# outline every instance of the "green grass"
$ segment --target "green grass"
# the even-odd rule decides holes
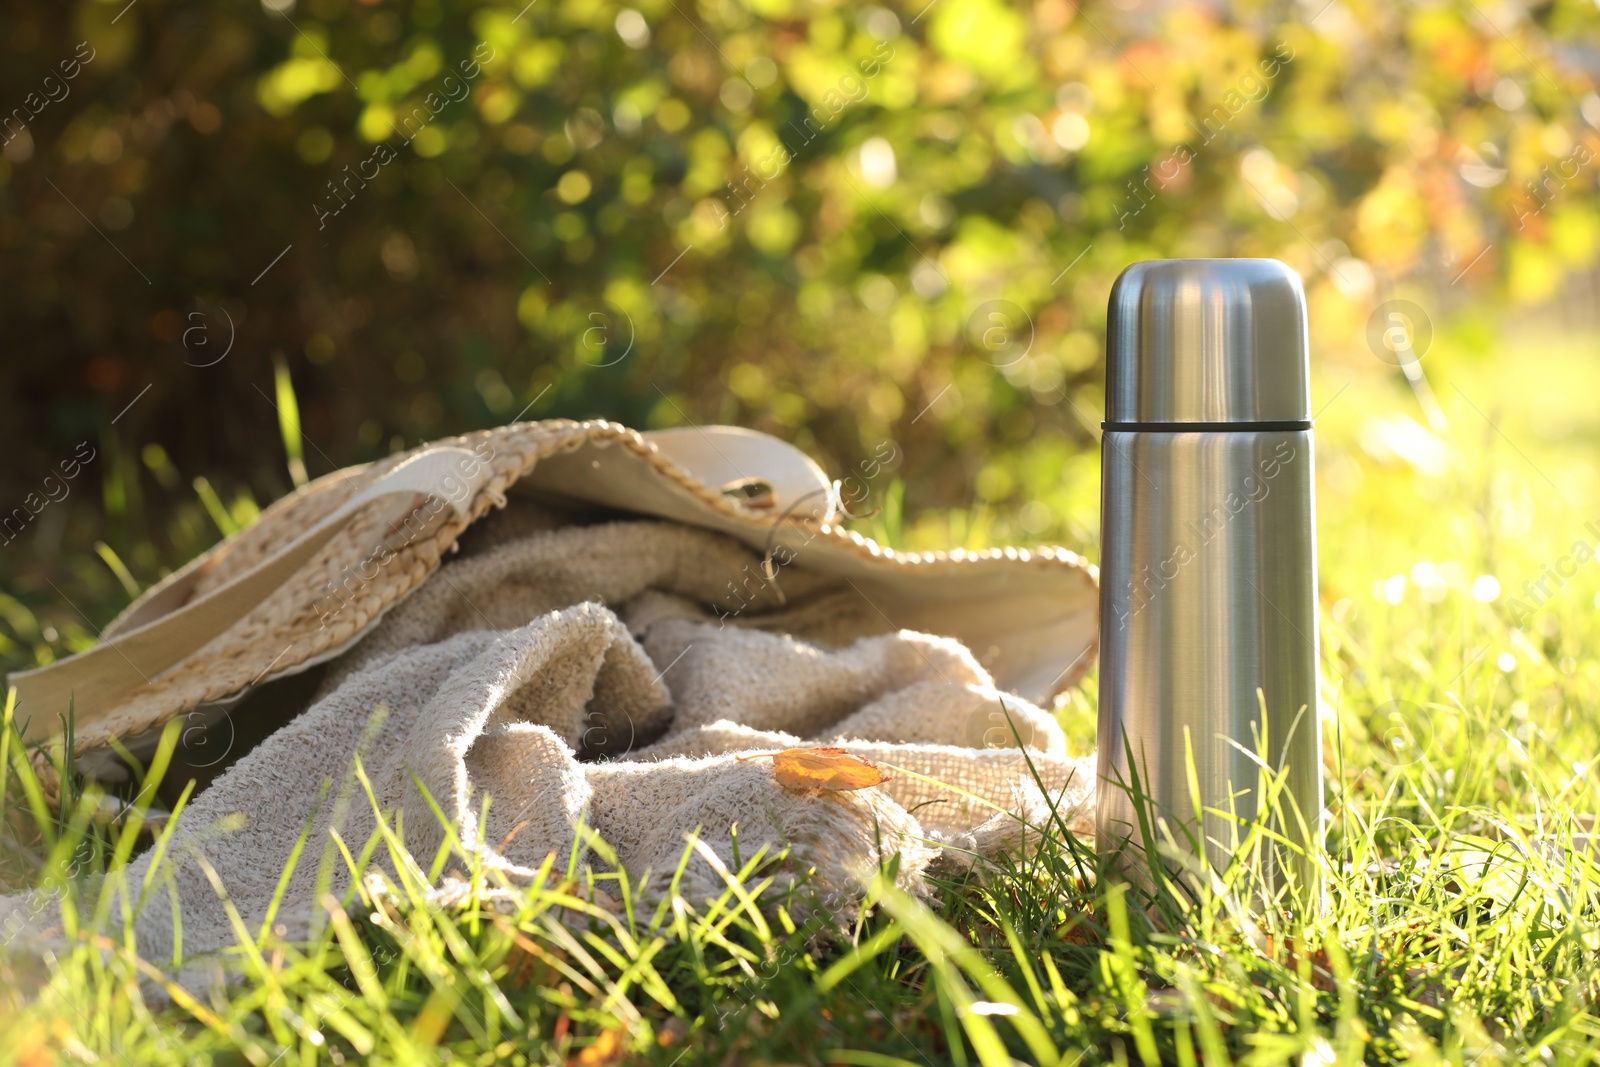
[[[592,875],[557,857],[507,911],[466,899],[447,908],[422,903],[423,871],[382,894],[363,887],[326,906],[328,920],[311,944],[289,945],[256,930],[232,965],[244,979],[224,996],[160,1004],[161,968],[130,953],[118,922],[93,923],[96,884],[150,839],[136,807],[114,818],[92,793],[74,793],[58,818],[37,798],[14,730],[3,735],[4,878],[61,887],[84,941],[39,963],[13,954],[0,963],[0,1059],[184,1063],[439,1062],[724,1064],[1289,1063],[1304,1065],[1412,1060],[1470,1064],[1594,1062],[1600,1049],[1600,858],[1594,838],[1600,739],[1600,665],[1595,662],[1600,565],[1586,562],[1536,606],[1525,592],[1600,521],[1600,479],[1594,467],[1600,370],[1582,344],[1529,338],[1491,362],[1452,351],[1445,332],[1428,367],[1449,422],[1438,457],[1402,418],[1424,421],[1403,378],[1363,363],[1330,364],[1319,384],[1319,459],[1327,802],[1326,899],[1321,910],[1247,909],[1254,890],[1245,862],[1200,881],[1158,879],[1147,891],[1124,885],[1084,841],[1045,825],[1028,848],[965,877],[936,881],[937,898],[921,903],[893,889],[892,869],[867,882],[859,915],[825,922],[801,890],[781,894],[762,877],[764,856],[748,856],[717,901],[642,900],[622,874]],[[957,534],[967,544],[1016,536],[1007,514],[903,515],[897,505],[866,521],[917,547]],[[60,604],[18,596],[0,602],[11,663],[48,658],[73,631]],[[119,545],[120,572],[86,548],[71,592],[104,618],[123,583],[153,578],[150,561]],[[1080,752],[1093,745],[1094,678],[1059,713]],[[1049,502],[1059,530],[1094,528],[1094,516]],[[229,522],[248,521],[248,509],[226,508],[208,486],[205,507]],[[1242,856],[1268,831],[1247,826]],[[1504,588],[1488,601],[1484,574]]]

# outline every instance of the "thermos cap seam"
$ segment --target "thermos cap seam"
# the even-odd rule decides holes
[[[1165,422],[1152,422],[1104,421],[1101,425],[1104,431],[1173,433],[1307,431],[1314,429],[1311,420],[1279,420],[1275,421]]]

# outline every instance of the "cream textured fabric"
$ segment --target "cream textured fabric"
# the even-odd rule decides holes
[[[746,860],[763,846],[788,854],[763,872],[784,884],[807,877],[822,906],[845,914],[860,896],[862,872],[898,852],[902,885],[923,894],[931,863],[965,864],[1019,842],[1047,822],[1051,803],[1080,830],[1092,825],[1093,759],[1071,759],[1052,714],[998,690],[970,651],[949,638],[889,629],[881,613],[849,587],[791,567],[746,600],[729,600],[730,582],[760,559],[731,537],[664,521],[620,521],[578,526],[526,503],[514,503],[469,532],[461,552],[334,664],[308,709],[233,766],[181,813],[171,852],[184,958],[227,949],[235,935],[207,865],[253,933],[259,928],[298,836],[311,833],[275,921],[296,938],[316,923],[320,858],[335,894],[351,881],[330,830],[357,856],[376,828],[373,809],[353,773],[358,754],[379,809],[402,824],[407,854],[374,853],[379,869],[412,862],[426,870],[447,836],[422,789],[451,820],[463,848],[513,883],[527,879],[551,852],[563,866],[592,826],[647,895],[665,891],[693,834],[730,867],[736,867],[731,829]],[[739,760],[737,754],[837,743],[884,766],[894,777],[882,786],[844,794],[779,786],[770,760]],[[155,962],[173,959],[170,893],[157,881],[136,917],[140,951]],[[695,854],[678,887],[692,903],[721,892],[725,882],[705,856]],[[0,935],[28,908],[26,900],[0,901]],[[142,886],[150,860],[133,863],[126,884]]]

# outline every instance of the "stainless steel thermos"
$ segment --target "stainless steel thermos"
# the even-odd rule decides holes
[[[1102,851],[1142,850],[1148,839],[1140,827],[1140,805],[1159,845],[1170,835],[1180,852],[1203,853],[1221,871],[1258,811],[1265,781],[1258,755],[1284,782],[1275,829],[1313,856],[1321,841],[1321,758],[1318,719],[1318,638],[1313,466],[1306,303],[1295,271],[1274,259],[1151,261],[1134,264],[1119,277],[1110,296],[1107,336],[1107,381],[1103,452],[1097,839]],[[1300,884],[1316,894],[1315,866],[1291,849],[1267,846],[1259,869],[1270,892],[1294,869]]]

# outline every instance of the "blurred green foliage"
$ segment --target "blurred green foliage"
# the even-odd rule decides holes
[[[1500,304],[1540,303],[1596,257],[1596,13],[1590,2],[1223,4],[916,1],[878,7],[806,0],[75,0],[61,5],[8,4],[0,103],[14,118],[0,164],[0,400],[8,441],[0,507],[20,503],[83,440],[98,450],[74,492],[99,495],[88,530],[65,534],[66,510],[34,519],[41,559],[65,538],[130,555],[127,570],[143,582],[246,521],[257,500],[290,488],[289,470],[317,475],[400,445],[522,417],[601,416],[640,426],[741,422],[797,441],[838,473],[892,441],[904,458],[879,531],[895,533],[902,514],[977,501],[961,522],[1077,544],[1091,539],[1104,301],[1122,266],[1154,256],[1276,255],[1304,275],[1312,307],[1314,356],[1323,368],[1369,363],[1369,312],[1397,292],[1444,317]],[[278,430],[293,420],[305,436],[304,455],[286,457]],[[958,540],[983,539],[989,529],[947,529]]]

